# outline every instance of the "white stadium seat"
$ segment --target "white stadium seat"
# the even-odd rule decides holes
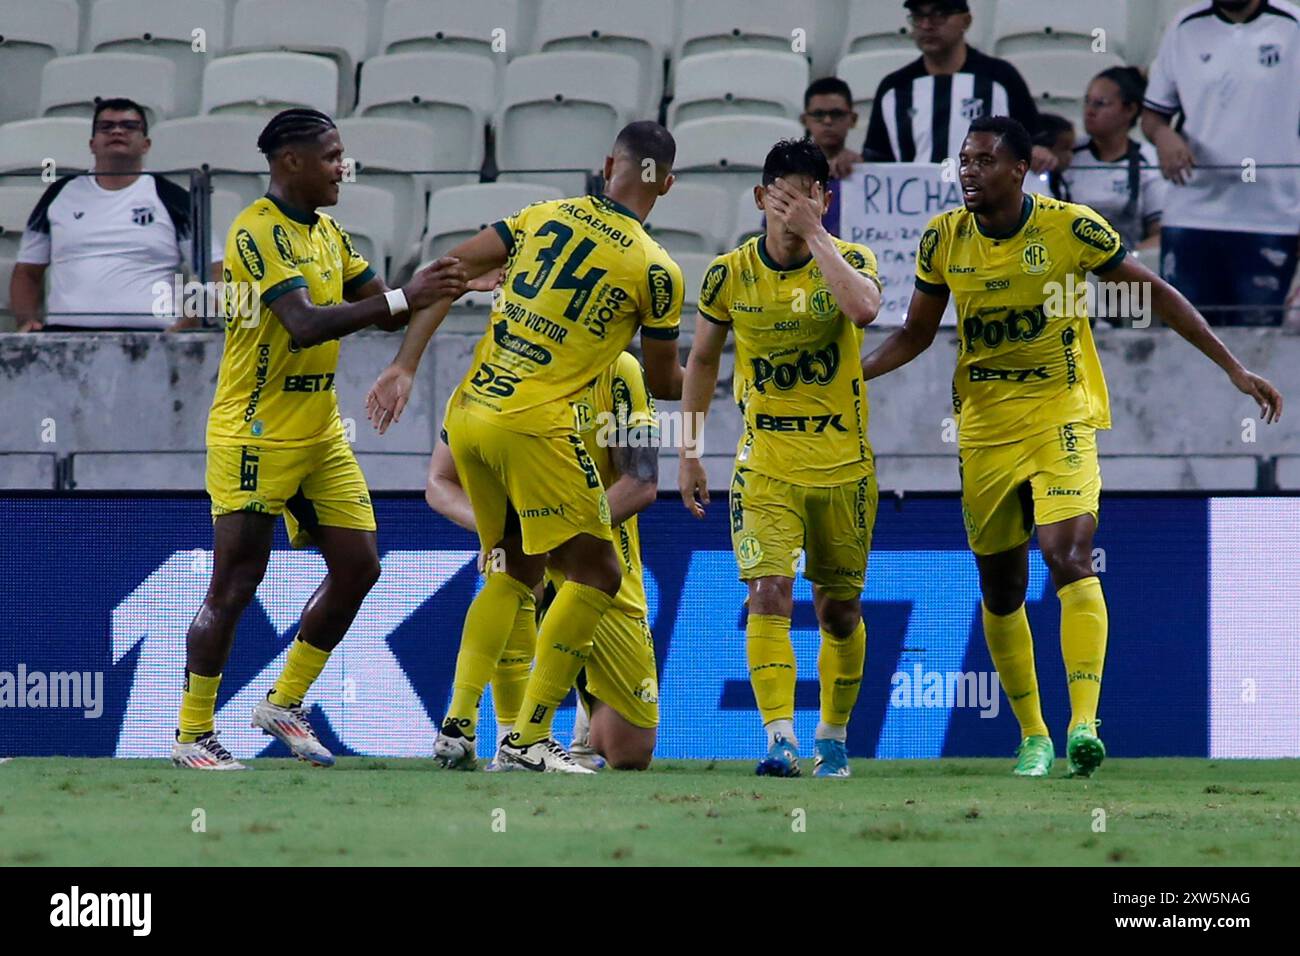
[[[752,236],[760,234],[764,231],[763,213],[756,207],[752,188],[739,191],[734,202],[735,213],[731,232],[726,244],[728,248],[736,248]],[[753,185],[760,184],[756,176]]]
[[[330,111],[345,114],[351,110],[354,99],[356,68],[365,55],[368,12],[365,0],[238,0],[234,8],[230,45],[231,52],[249,52],[277,50],[324,54],[335,60],[338,67],[338,109]]]
[[[1113,66],[1123,65],[1123,60],[1111,53],[1099,54],[1077,50],[1060,50],[1017,53],[1007,57],[1022,75],[1040,111],[1060,113],[1073,120],[1082,114],[1082,104],[1090,81],[1098,73]]]
[[[803,127],[795,121],[771,117],[736,116],[695,120],[682,123],[673,130],[677,145],[674,169],[681,171],[703,167],[727,167],[743,169],[760,169],[771,147],[780,139],[802,137]]]
[[[428,125],[413,120],[376,117],[353,117],[338,121],[338,125],[346,156],[355,160],[357,182],[388,191],[393,196],[395,212],[394,243],[390,251],[396,268],[414,254],[423,229],[428,190],[465,182],[465,177],[429,176],[408,171],[436,169],[446,148],[465,149],[465,144],[444,144]],[[452,156],[449,168],[465,168]]]
[[[48,159],[53,161],[55,174],[89,169],[93,160],[89,151],[90,125],[87,120],[67,117],[54,117],[11,122],[0,126],[0,172],[19,170],[41,170]],[[7,184],[29,184],[36,181],[28,179]]]
[[[421,248],[420,262],[427,262],[437,258],[459,243],[471,237],[493,223],[535,202],[563,198],[563,192],[549,186],[521,182],[474,184],[447,188],[434,193],[429,200],[425,240]]]
[[[685,56],[707,52],[750,48],[792,52],[802,30],[805,43],[811,39],[807,35],[815,21],[815,8],[811,0],[709,0],[709,2],[692,2],[683,4],[680,31],[673,59],[677,61]]]
[[[176,69],[173,96],[176,115],[192,115],[198,111],[203,69],[209,59],[226,52],[226,6],[223,0],[97,0],[91,7],[88,46],[92,52],[126,52],[166,56]],[[204,52],[196,52],[195,45],[201,41]]]
[[[808,84],[808,61],[796,53],[761,50],[737,50],[694,55],[683,58],[677,65],[675,92],[668,114],[669,126],[706,116],[763,115],[797,119],[802,110],[804,90]]]
[[[15,260],[6,253],[6,257],[0,258],[0,332],[13,332],[16,324],[13,316],[8,313],[10,305],[10,294],[9,290],[12,273],[15,265]],[[3,464],[7,467],[10,463],[6,460]],[[0,472],[4,472],[5,468],[0,468]]]
[[[265,124],[265,118],[236,114],[175,118],[151,129],[152,147],[149,166],[154,169],[192,169],[207,165],[211,169],[228,171],[212,175],[213,187],[234,191],[247,205],[265,192],[268,169],[266,159],[257,148],[256,142]],[[183,186],[188,184],[184,176],[172,177]]]
[[[534,48],[541,53],[580,50],[626,54],[635,58],[640,69],[638,112],[647,117],[657,116],[663,93],[664,61],[673,38],[673,0],[541,0],[538,7]]]
[[[396,210],[393,195],[385,189],[357,183],[344,183],[340,188],[340,196],[337,204],[324,210],[338,222],[349,234],[357,251],[369,261],[375,272],[381,276],[387,276],[387,258],[393,253],[395,243],[399,238],[396,233]]]
[[[639,101],[636,62],[624,54],[576,52],[537,54],[517,58],[507,65],[503,94],[494,123],[496,134],[496,160],[503,180],[548,183],[570,194],[585,187],[585,177],[576,173],[552,174],[534,171],[562,168],[595,170],[607,154],[619,130],[632,118]]]
[[[79,10],[74,0],[8,0],[0,5],[0,85],[0,123],[33,116],[39,96],[41,75],[44,65],[56,56],[76,53],[78,38]]]
[[[529,50],[527,38],[520,34],[519,4],[513,0],[389,0],[384,9],[380,51],[385,54],[418,50],[455,51],[475,54],[499,63]]]
[[[424,168],[480,169],[484,161],[486,124],[496,104],[494,65],[485,58],[468,53],[444,52],[410,52],[377,57],[367,61],[362,69],[356,114],[360,116],[409,119],[428,125],[436,134],[436,155],[429,157]]]
[[[47,63],[42,72],[39,112],[44,116],[78,116],[87,118],[92,117],[96,98],[127,97],[143,106],[150,124],[172,117],[175,109],[176,68],[170,60],[160,56],[131,53],[95,53],[57,58]]]
[[[224,241],[235,218],[248,204],[238,193],[223,189],[213,189],[210,198],[210,212],[213,236],[221,237],[221,245],[211,250],[211,259],[224,258]]]
[[[17,185],[0,187],[0,256],[11,258],[16,257],[28,218],[47,187],[38,180],[33,180],[34,185]],[[5,292],[7,295],[7,276]]]
[[[849,5],[842,55],[881,50],[900,50],[909,52],[913,60],[920,54],[911,38],[911,28],[907,19],[907,12],[902,5],[891,0],[854,0]]]
[[[730,194],[720,187],[700,182],[676,181],[665,196],[658,198],[645,224],[646,229],[652,237],[672,253],[716,253],[722,251],[730,232],[733,204]]]
[[[234,113],[260,116],[266,120],[282,110],[292,107],[307,107],[330,114],[334,113],[337,67],[334,61],[326,57],[308,54],[275,52],[242,54],[211,60],[204,71],[201,114]]]
[[[916,58],[914,50],[895,50],[879,49],[849,54],[840,61],[835,75],[847,83],[853,96],[853,106],[860,115],[857,128],[864,131],[869,121],[871,107],[880,83],[884,77],[905,66]]]
[[[712,254],[686,253],[672,256],[682,271],[684,292],[684,307],[692,309],[698,304],[699,294],[705,273],[715,256]],[[695,323],[692,317],[688,323],[692,329]]]
[[[993,26],[992,52],[1001,58],[1018,51],[1091,51],[1094,41],[1093,30],[1105,30],[1105,52],[1123,57],[1126,50],[1128,15],[1124,0],[1089,0],[1085,3],[1045,3],[1041,0],[999,0]]]

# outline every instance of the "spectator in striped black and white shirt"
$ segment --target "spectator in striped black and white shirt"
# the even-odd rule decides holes
[[[972,121],[982,116],[1007,115],[1019,121],[1033,136],[1039,129],[1038,111],[1026,84],[1012,63],[983,54],[966,43],[965,35],[972,23],[968,0],[905,0],[916,43],[923,56],[884,78],[876,91],[862,156],[870,162],[940,162],[956,155]],[[1036,173],[1055,169],[1056,159],[1048,148],[1034,146],[1031,167]]]

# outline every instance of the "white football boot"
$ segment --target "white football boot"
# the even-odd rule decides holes
[[[577,697],[577,703],[572,741],[568,749],[570,756],[579,764],[593,771],[599,771],[607,765],[604,758],[589,745],[590,727],[590,717],[580,693]]]
[[[591,774],[596,772],[578,764],[554,739],[547,738],[526,746],[520,746],[507,739],[500,745],[495,762],[499,771],[526,771],[556,773]]]
[[[473,771],[477,768],[476,751],[476,737],[466,737],[461,726],[455,719],[447,718],[434,740],[433,755],[439,765],[447,769],[466,771]],[[469,721],[465,720],[463,725],[468,726]]]
[[[202,735],[196,741],[183,743],[178,740],[174,741],[171,760],[176,767],[204,770],[224,771],[229,770],[246,770],[246,766],[238,761],[219,743],[218,736],[219,732],[213,731]]]
[[[288,747],[296,758],[316,766],[327,767],[335,765],[335,758],[320,742],[307,718],[307,709],[300,704],[294,707],[281,707],[272,703],[266,698],[258,702],[253,711],[250,726],[278,739]]]

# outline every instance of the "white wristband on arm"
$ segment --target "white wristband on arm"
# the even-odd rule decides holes
[[[384,295],[391,315],[395,315],[409,310],[408,302],[402,289],[398,288],[387,291]]]

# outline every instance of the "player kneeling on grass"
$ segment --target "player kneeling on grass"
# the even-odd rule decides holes
[[[611,528],[623,573],[622,583],[612,605],[598,623],[590,656],[578,677],[579,719],[571,756],[590,767],[598,766],[589,757],[597,754],[614,769],[646,770],[652,760],[658,717],[656,665],[643,581],[637,514],[655,501],[658,487],[658,440],[654,406],[636,358],[626,351],[573,401],[575,428],[597,470],[609,500]],[[530,595],[521,605],[490,682],[502,742],[517,719],[528,679],[537,638],[536,606]],[[476,531],[472,506],[459,481],[450,449],[440,440],[431,461],[426,498],[432,508],[467,530]],[[441,732],[435,744],[435,757],[446,767],[471,771],[476,766],[473,738]],[[458,655],[454,692],[462,691],[474,650],[463,644]],[[563,582],[563,576],[548,567],[547,576],[552,594]],[[495,761],[488,769],[508,769],[508,764]],[[483,569],[491,577],[493,561],[485,560]]]
[[[244,769],[219,742],[213,728],[218,689],[239,619],[263,578],[271,551],[275,517],[283,513],[293,546],[317,545],[329,571],[303,611],[284,669],[268,696],[255,707],[251,725],[284,742],[295,756],[317,765],[330,766],[335,760],[315,735],[301,703],[381,573],[369,490],[344,433],[333,386],[341,336],[373,326],[392,331],[405,325],[408,312],[463,293],[465,276],[454,260],[443,259],[420,271],[403,290],[390,291],[353,247],[346,231],[317,208],[336,204],[344,169],[342,143],[332,119],[314,110],[283,111],[270,121],[257,141],[272,170],[269,193],[242,211],[231,226],[225,251],[225,346],[207,429],[207,485],[214,523],[214,563],[208,592],[188,632],[185,682],[172,757],[176,766],[219,770]],[[248,315],[241,314],[242,290],[250,290]]]
[[[954,297],[961,327],[952,392],[957,417],[963,517],[980,578],[983,625],[989,652],[1021,729],[1016,775],[1047,777],[1055,759],[1054,745],[1042,716],[1031,633],[1025,609],[1030,538],[1034,528],[1061,605],[1060,636],[1071,707],[1067,752],[1070,776],[1091,776],[1107,753],[1095,729],[1108,631],[1108,612],[1092,559],[1101,484],[1095,432],[1111,427],[1108,394],[1084,301],[1058,310],[1059,292],[1091,271],[1107,282],[1150,288],[1150,302],[1163,321],[1222,369],[1236,388],[1254,399],[1269,422],[1281,415],[1282,397],[1270,383],[1244,368],[1181,293],[1128,255],[1117,232],[1090,207],[1022,192],[1031,157],[1031,138],[1021,123],[1006,117],[985,117],[973,122],[958,154],[964,205],[935,216],[919,242],[915,286],[904,325],[862,361],[863,376],[870,380],[908,363],[932,344],[950,296]]]
[[[709,500],[707,478],[689,429],[707,413],[717,381],[720,358],[729,329],[736,337],[734,388],[746,423],[737,454],[730,499],[732,539],[741,578],[748,584],[747,655],[752,686],[768,737],[768,755],[757,765],[759,775],[798,776],[798,747],[793,728],[796,668],[790,636],[795,561],[802,550],[822,635],[818,666],[821,688],[821,716],[815,738],[815,776],[848,777],[846,730],[862,679],[866,641],[860,601],[878,498],[868,433],[867,395],[860,369],[862,330],[880,312],[881,290],[871,249],[831,237],[822,225],[829,168],[822,151],[810,141],[781,141],[768,154],[754,200],[766,216],[766,233],[717,258],[706,273],[699,299],[700,315],[683,386],[682,414],[688,427],[687,451],[680,459],[679,485],[684,505],[698,518]]]

